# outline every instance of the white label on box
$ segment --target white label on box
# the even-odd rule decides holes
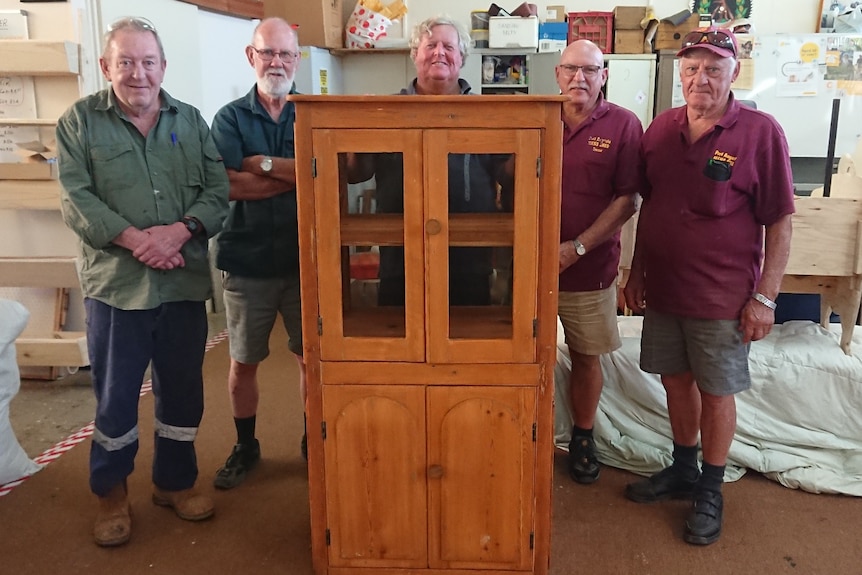
[[[489,48],[506,48],[513,47],[536,48],[538,44],[538,17],[533,16],[529,17],[491,17],[489,21]]]

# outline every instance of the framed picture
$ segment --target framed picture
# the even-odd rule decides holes
[[[703,15],[710,15],[714,23],[721,23],[744,19],[750,19],[752,16],[752,0],[693,0],[691,7],[691,12]]]
[[[817,26],[817,32],[824,33],[831,33],[835,31],[835,23],[836,17],[844,12],[849,6],[850,2],[844,1],[820,0],[820,19]]]

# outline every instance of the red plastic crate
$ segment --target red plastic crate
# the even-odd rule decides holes
[[[581,39],[586,39],[593,42],[605,53],[611,53],[613,45],[613,12],[569,12],[568,17],[568,43]]]

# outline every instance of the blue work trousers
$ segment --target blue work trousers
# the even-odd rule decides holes
[[[207,334],[205,302],[168,302],[149,310],[120,310],[88,297],[85,301],[88,345],[93,386],[97,402],[94,434],[90,455],[90,488],[96,495],[103,496],[132,473],[138,446],[138,413],[139,397],[147,366],[151,365],[152,388],[155,401],[155,433],[152,478],[155,485],[164,490],[173,491],[190,488],[195,484],[198,473],[194,441],[203,411],[203,389],[202,366]]]

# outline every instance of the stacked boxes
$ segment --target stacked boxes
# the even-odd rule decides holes
[[[614,41],[613,52],[621,54],[638,54],[644,52],[644,30],[640,22],[645,18],[646,12],[646,8],[641,6],[617,6],[614,10]]]
[[[568,17],[568,43],[581,39],[586,39],[593,42],[605,53],[610,53],[612,49],[613,27],[613,12],[569,12]]]

